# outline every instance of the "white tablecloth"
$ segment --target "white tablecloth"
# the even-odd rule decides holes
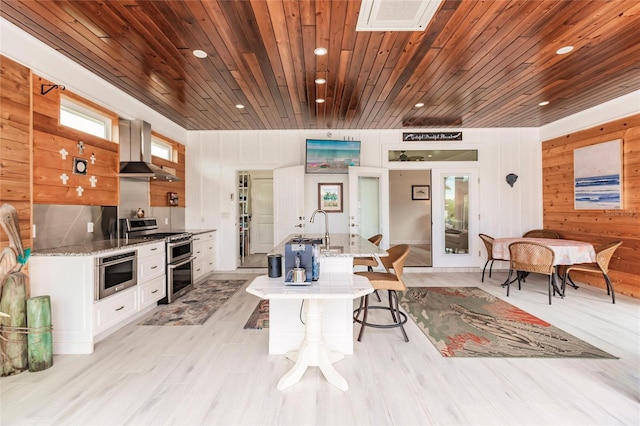
[[[506,260],[510,260],[510,255],[508,247],[511,243],[520,241],[541,243],[547,246],[553,250],[555,254],[555,265],[571,265],[579,263],[590,263],[595,262],[596,256],[594,248],[592,244],[587,242],[561,239],[533,238],[528,238],[520,237],[518,238],[498,238],[494,239],[492,252],[495,259]]]

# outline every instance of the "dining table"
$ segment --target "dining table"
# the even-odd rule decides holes
[[[492,253],[494,259],[499,260],[510,261],[509,244],[516,242],[534,242],[542,244],[553,250],[554,254],[554,272],[555,276],[554,283],[554,288],[560,295],[564,296],[564,292],[559,289],[556,283],[560,281],[557,267],[560,265],[571,265],[581,263],[592,263],[596,261],[596,255],[594,247],[591,243],[582,241],[562,239],[546,238],[513,237],[507,238],[495,238],[493,242]],[[506,286],[507,282],[502,285]]]

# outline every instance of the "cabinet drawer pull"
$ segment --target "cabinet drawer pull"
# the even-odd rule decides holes
[[[152,251],[158,250],[157,249],[159,248],[155,247],[150,249]]]
[[[157,269],[158,266],[156,264],[155,266],[153,266],[149,269]]]
[[[124,305],[119,308],[115,309],[115,311],[119,311],[123,309],[124,309],[125,306]]]
[[[157,293],[159,291],[157,289],[153,291],[152,290],[151,294]]]

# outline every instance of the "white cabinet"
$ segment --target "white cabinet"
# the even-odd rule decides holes
[[[142,284],[138,284],[140,311],[150,306],[156,306],[158,301],[166,296],[166,280],[164,275],[162,275]]]
[[[31,256],[29,260],[29,284],[31,296],[49,295],[51,302],[51,322],[53,326],[53,354],[85,354],[93,352],[93,307],[95,290],[94,283],[94,256],[86,256]]]
[[[211,232],[206,234],[205,235],[204,253],[205,273],[208,275],[214,271],[215,251],[215,233]]]
[[[195,284],[205,279],[213,271],[214,261],[215,232],[213,231],[193,235],[193,254],[194,258],[193,263],[193,280]]]
[[[131,288],[113,295],[95,303],[93,307],[93,334],[97,335],[126,320],[138,311],[138,293],[136,287]]]
[[[151,306],[155,306],[157,301],[166,296],[166,278],[165,274],[166,266],[165,242],[157,242],[157,243],[145,245],[138,248],[138,270],[137,285],[139,301],[139,310],[143,310]]]
[[[30,296],[50,295],[51,301],[53,349],[54,354],[87,354],[93,352],[94,343],[132,322],[155,307],[158,300],[164,297],[166,292],[165,275],[165,242],[151,242],[146,244],[104,252],[99,254],[89,253],[85,255],[32,255],[29,262]],[[97,301],[96,296],[96,260],[101,257],[115,255],[137,249],[137,285]]]

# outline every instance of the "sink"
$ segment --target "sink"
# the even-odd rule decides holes
[[[336,254],[343,253],[345,247],[341,246],[331,246],[327,247],[321,246],[320,249],[320,253],[323,254]]]

